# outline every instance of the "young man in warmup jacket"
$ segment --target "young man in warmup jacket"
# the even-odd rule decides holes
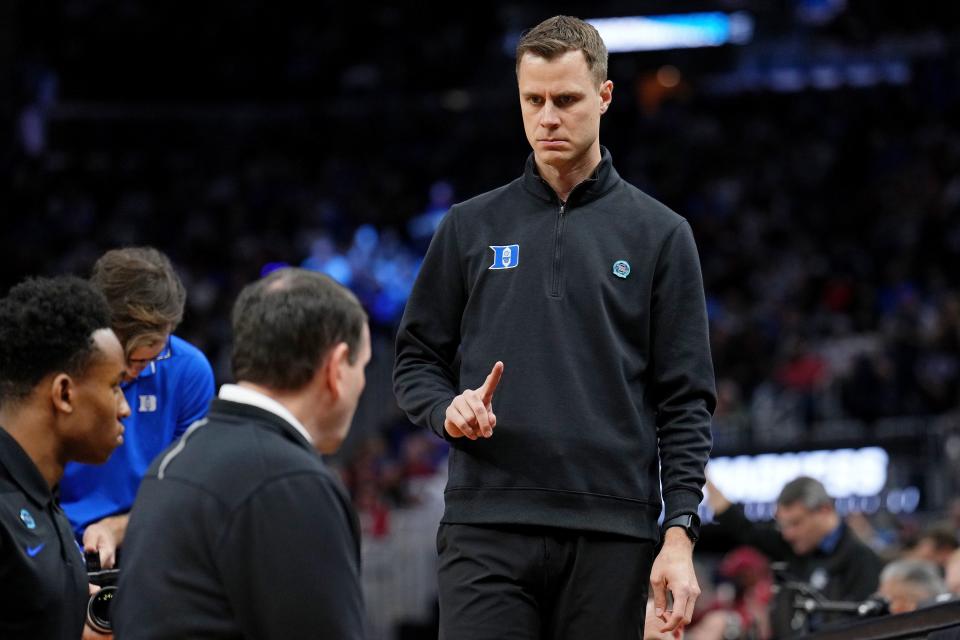
[[[702,279],[691,229],[684,219],[620,178],[599,138],[600,119],[611,104],[613,85],[606,75],[607,50],[595,28],[577,19],[557,15],[522,36],[516,57],[521,115],[532,151],[522,178],[453,207],[441,223],[426,256],[399,329],[394,380],[398,403],[412,420],[451,442],[445,513],[438,534],[441,638],[635,638],[642,627],[648,586],[652,586],[657,614],[667,632],[689,623],[699,591],[692,562],[715,397]],[[661,506],[661,480],[665,517],[662,549],[654,560]]]

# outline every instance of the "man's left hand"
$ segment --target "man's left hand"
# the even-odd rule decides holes
[[[690,624],[700,591],[692,561],[693,543],[682,528],[672,526],[664,533],[664,544],[653,564],[650,579],[654,599],[655,615],[664,622],[661,631],[668,632]],[[672,593],[673,601],[672,611],[667,608],[667,592]]]
[[[84,531],[83,540],[83,547],[85,552],[98,551],[102,569],[112,569],[116,563],[116,550],[121,543],[125,534],[126,526],[129,518],[129,514],[119,514],[101,520],[88,526]]]

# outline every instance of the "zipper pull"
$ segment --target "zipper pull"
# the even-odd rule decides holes
[[[565,213],[566,202],[561,201],[561,203],[559,209],[559,214],[561,215]]]

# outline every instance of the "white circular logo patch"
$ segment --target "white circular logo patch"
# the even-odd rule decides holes
[[[624,260],[618,260],[613,264],[612,273],[616,276],[620,278],[627,278],[631,272],[631,268],[628,262]]]

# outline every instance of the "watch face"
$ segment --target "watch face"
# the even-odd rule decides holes
[[[682,516],[675,517],[664,523],[664,531],[668,528],[676,526],[683,528],[687,536],[694,542],[699,539],[700,521],[699,516],[687,514]]]
[[[698,516],[695,515],[691,516],[690,524],[687,530],[688,534],[695,543],[699,539],[700,529],[700,520]]]

